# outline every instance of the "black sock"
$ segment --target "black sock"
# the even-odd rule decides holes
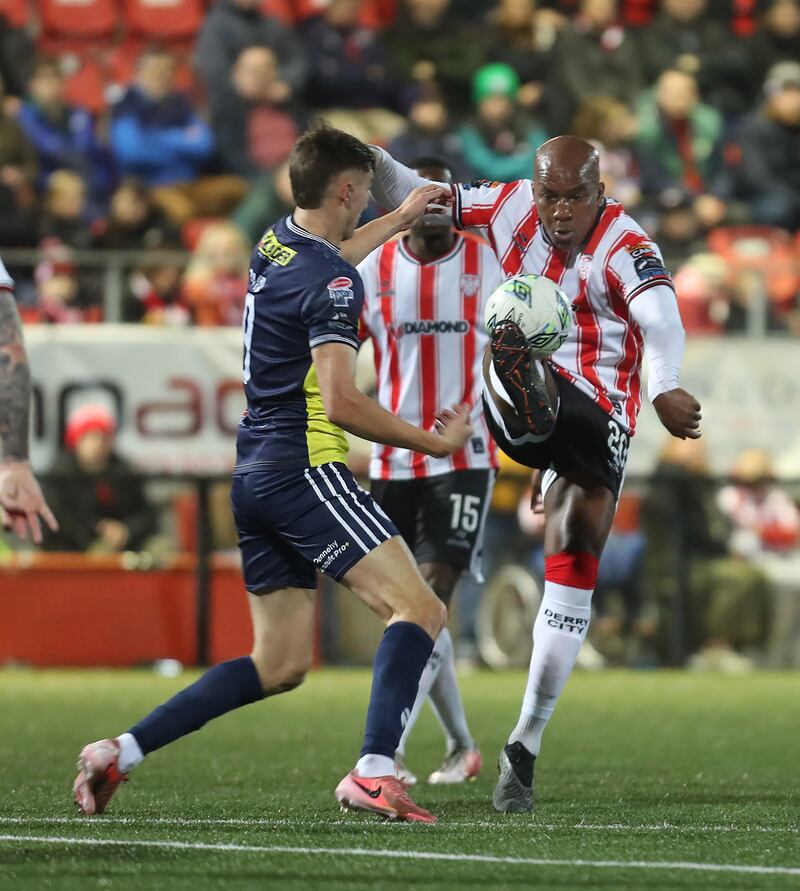
[[[195,682],[158,707],[128,731],[134,736],[144,755],[164,746],[185,735],[201,728],[205,723],[230,711],[261,699],[264,695],[260,679],[251,657],[247,656],[225,662],[212,667]]]
[[[361,756],[368,754],[384,755],[393,759],[402,732],[404,712],[409,715],[416,698],[421,674],[433,648],[434,640],[419,626],[409,622],[396,622],[387,628],[376,652],[373,667],[373,680]]]

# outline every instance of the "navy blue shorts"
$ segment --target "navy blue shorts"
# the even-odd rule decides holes
[[[338,580],[364,556],[384,541],[398,534],[394,524],[368,494],[357,483],[345,465],[338,462],[303,468],[278,466],[237,473],[233,478],[231,496],[234,518],[238,533],[246,588],[253,593],[274,587],[316,588],[316,569]]]

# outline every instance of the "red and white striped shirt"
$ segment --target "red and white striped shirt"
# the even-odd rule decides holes
[[[630,315],[630,302],[645,291],[660,285],[673,286],[658,248],[617,201],[609,198],[574,265],[566,269],[563,256],[551,244],[539,220],[533,200],[531,180],[522,180],[510,183],[486,183],[453,185],[455,225],[482,231],[490,241],[506,277],[522,273],[544,275],[558,283],[572,301],[575,308],[575,323],[565,344],[551,357],[556,370],[586,393],[632,434],[641,402],[640,374],[644,347],[642,332]]]
[[[461,401],[471,404],[474,435],[463,449],[450,457],[438,459],[404,449],[375,444],[369,473],[372,479],[412,479],[443,474],[455,470],[497,467],[495,448],[481,413],[481,361],[488,339],[482,322],[487,299],[504,278],[491,248],[473,235],[458,233],[451,251],[434,261],[425,262],[414,256],[403,239],[387,242],[367,257],[358,268],[364,283],[364,306],[362,316],[362,336],[373,339],[378,388],[377,398],[382,406],[410,423],[432,430],[437,412]]]

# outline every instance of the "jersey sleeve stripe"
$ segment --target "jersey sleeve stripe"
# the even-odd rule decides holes
[[[327,334],[323,335],[319,335],[309,341],[309,347],[313,348],[329,342],[339,342],[344,343],[357,350],[359,346],[359,341],[357,337],[349,338],[335,334]]]
[[[670,276],[660,276],[649,279],[638,286],[627,294],[625,298],[628,304],[637,296],[655,286],[665,285],[674,291],[674,283]]]

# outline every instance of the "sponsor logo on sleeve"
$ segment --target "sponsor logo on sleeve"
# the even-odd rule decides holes
[[[661,259],[656,252],[653,244],[649,242],[641,242],[634,245],[626,245],[625,250],[629,253],[633,260],[634,269],[640,280],[644,281],[655,278],[668,276],[668,273]]]
[[[349,277],[340,276],[328,283],[327,287],[330,299],[332,300],[334,306],[338,308],[348,308],[350,303],[354,299],[353,282]]]

